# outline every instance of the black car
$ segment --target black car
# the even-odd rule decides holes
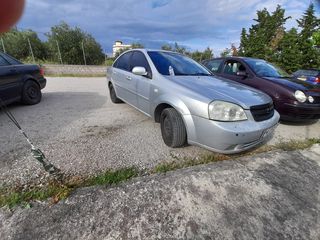
[[[36,65],[30,65],[24,64],[12,57],[7,54],[0,52],[0,98],[5,104],[9,104],[15,102],[20,101],[25,104],[31,105],[36,104],[40,102],[42,97],[41,91],[46,85],[46,80],[44,77],[44,71],[40,66]]]
[[[225,57],[203,61],[203,65],[207,67],[214,75],[233,80],[260,90],[268,94],[273,100],[275,109],[279,112],[282,120],[289,121],[303,121],[320,119],[320,86],[311,83],[290,77],[286,72],[266,61],[261,59],[242,57]]]

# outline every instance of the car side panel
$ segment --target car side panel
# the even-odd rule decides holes
[[[8,101],[14,99],[19,99],[21,95],[22,82],[21,79],[21,72],[17,70],[18,69],[14,66],[11,65],[7,66],[0,66],[0,96],[4,101]]]
[[[136,78],[137,86],[137,90],[136,88],[137,94],[138,108],[145,113],[150,116],[151,115],[150,102],[151,92],[151,88],[152,80],[148,78],[141,76],[134,76],[135,80]]]
[[[112,78],[116,92],[117,96],[121,99],[130,104],[136,107],[138,106],[137,101],[136,88],[137,80],[133,74],[127,71],[122,70],[117,68],[113,68],[112,73]]]

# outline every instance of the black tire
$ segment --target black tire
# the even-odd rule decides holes
[[[122,100],[117,97],[116,93],[112,84],[109,85],[110,98],[113,103],[122,103]]]
[[[38,103],[41,101],[42,95],[40,87],[35,81],[29,80],[25,82],[25,83],[22,90],[22,103],[29,105],[33,105]]]
[[[162,111],[160,119],[161,131],[163,140],[167,146],[174,148],[181,147],[185,145],[186,143],[187,135],[185,126],[181,116],[174,108],[167,108]]]

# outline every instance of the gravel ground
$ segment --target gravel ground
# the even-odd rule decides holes
[[[48,85],[43,91],[43,98],[40,104],[33,106],[24,106],[17,104],[8,106],[35,144],[43,150],[49,160],[65,172],[74,175],[90,175],[108,169],[135,166],[140,169],[151,168],[160,163],[171,160],[173,155],[181,157],[188,156],[195,157],[209,152],[198,147],[190,146],[180,149],[170,149],[162,141],[159,125],[141,113],[126,104],[112,104],[107,93],[105,78],[48,78]],[[30,149],[15,127],[1,111],[0,113],[0,185],[26,184],[36,180],[42,179],[46,176],[40,168],[38,164],[29,154]],[[310,125],[279,125],[275,137],[270,143],[274,143],[281,140],[310,138],[320,136],[320,123],[308,124]]]

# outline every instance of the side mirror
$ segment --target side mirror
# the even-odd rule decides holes
[[[235,74],[238,76],[243,77],[247,77],[248,75],[246,71],[239,71]]]
[[[142,76],[146,76],[148,74],[145,68],[143,67],[136,66],[138,67],[134,67],[132,70],[132,73],[136,75]]]

